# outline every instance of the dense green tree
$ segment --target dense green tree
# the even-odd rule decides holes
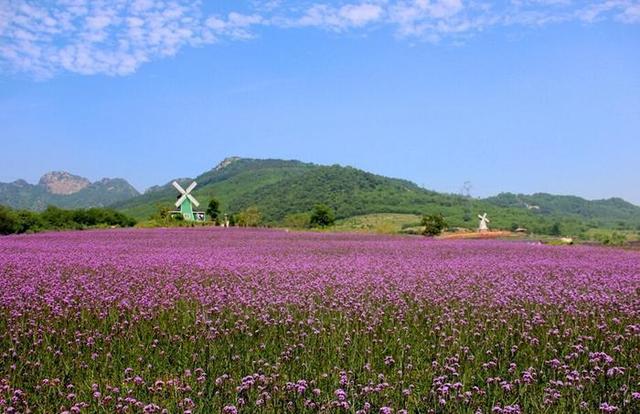
[[[261,223],[262,219],[262,215],[260,211],[257,207],[253,206],[249,207],[238,214],[237,221],[238,225],[245,227],[257,227]]]
[[[331,208],[324,204],[317,204],[314,208],[309,219],[309,224],[314,227],[326,227],[334,224],[335,220],[335,213]]]
[[[18,219],[15,214],[12,210],[4,206],[0,205],[0,234],[4,235],[9,234],[16,233],[19,228],[19,224]]]
[[[622,233],[615,231],[611,232],[600,232],[595,235],[595,240],[605,245],[620,246],[625,244],[626,240],[626,236]]]
[[[561,236],[562,234],[561,224],[558,222],[554,222],[550,228],[548,232],[549,235],[554,236]]]
[[[42,219],[38,213],[26,210],[20,210],[16,212],[17,218],[18,216],[19,227],[16,233],[35,232],[42,230],[45,226]]]
[[[171,210],[169,207],[160,205],[157,208],[157,212],[149,218],[154,219],[156,219],[165,220],[169,218]]]
[[[41,217],[45,223],[45,227],[56,229],[76,228],[78,227],[74,221],[74,213],[70,210],[64,210],[60,208],[50,205],[41,213]]]
[[[308,228],[310,225],[310,221],[311,215],[308,213],[294,213],[288,215],[284,218],[283,223],[285,227],[302,229],[303,228]]]
[[[135,220],[123,214],[112,209],[100,208],[96,208],[72,210],[66,210],[51,206],[40,213],[23,210],[15,211],[7,207],[0,206],[0,234],[35,232],[50,229],[79,229],[100,226],[112,226],[129,227],[136,224]]]
[[[212,198],[209,202],[206,210],[206,214],[209,216],[212,221],[218,222],[220,214],[220,204],[218,200],[214,198]]]
[[[435,236],[441,234],[443,230],[448,226],[443,215],[439,213],[424,216],[421,223],[425,228],[422,233],[427,236]]]
[[[135,220],[128,217],[123,214],[112,209],[102,208],[92,208],[88,209],[80,209],[71,211],[71,217],[74,224],[78,224],[89,227],[99,225],[117,226],[126,227],[135,225]]]

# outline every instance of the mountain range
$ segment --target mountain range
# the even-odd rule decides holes
[[[83,177],[60,171],[55,171],[43,175],[37,184],[30,184],[24,180],[19,180],[9,183],[0,183],[0,204],[19,209],[25,209],[38,211],[43,210],[49,205],[53,205],[63,208],[77,208],[102,207],[138,196],[139,192],[125,180],[120,178],[104,178],[93,183]]]
[[[593,228],[640,229],[640,208],[619,198],[593,201],[574,196],[560,196],[541,193],[529,195],[505,193],[483,199],[440,193],[425,189],[407,180],[385,177],[354,168],[336,165],[327,166],[292,160],[229,157],[212,169],[192,178],[175,179],[185,187],[194,179],[199,184],[192,194],[201,202],[200,209],[204,209],[211,198],[218,198],[223,212],[238,212],[250,206],[258,206],[266,224],[279,224],[290,214],[310,211],[316,204],[323,203],[333,208],[338,219],[373,213],[442,213],[451,226],[475,227],[477,214],[487,211],[494,227],[507,228],[521,227],[541,231],[559,221],[567,231],[575,233]],[[45,175],[37,185],[31,185],[22,180],[6,184],[0,183],[0,203],[17,208],[40,210],[50,204],[68,208],[73,207],[109,206],[139,219],[146,219],[163,207],[171,207],[177,194],[170,182],[152,187],[140,194],[123,179],[106,179],[93,183],[85,179],[66,173],[57,172]]]

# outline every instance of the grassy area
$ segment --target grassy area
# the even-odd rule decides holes
[[[414,214],[382,213],[361,215],[339,220],[327,230],[331,231],[360,232],[365,232],[381,234],[398,234],[403,233],[420,234],[423,228],[420,224],[421,216]],[[640,240],[640,232],[629,230],[614,230],[603,228],[592,228],[571,237],[577,242],[595,242],[608,245],[619,245]],[[563,244],[558,237],[542,234],[513,234],[514,237],[527,237],[547,243],[557,242]],[[472,224],[465,228],[470,231],[476,231]]]
[[[360,231],[384,234],[391,234],[400,233],[403,229],[420,225],[421,216],[413,214],[387,213],[375,214],[360,215],[340,220],[330,229],[336,231]]]
[[[206,221],[202,222],[198,221],[172,220],[152,219],[141,221],[134,226],[140,228],[157,228],[180,227],[208,227],[216,225],[211,221]]]

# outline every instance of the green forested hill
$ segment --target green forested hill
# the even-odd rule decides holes
[[[640,223],[640,208],[618,199],[591,202],[577,197],[544,195],[520,196],[502,194],[488,199],[476,199],[426,190],[409,181],[380,176],[350,167],[317,165],[298,161],[231,158],[224,161],[217,167],[195,178],[199,185],[193,193],[201,203],[201,209],[205,209],[210,198],[215,197],[220,201],[223,212],[235,213],[253,205],[259,208],[266,224],[278,224],[289,214],[309,211],[318,203],[327,204],[335,210],[337,219],[372,213],[443,213],[451,226],[474,228],[477,224],[476,214],[487,212],[494,228],[506,228],[525,227],[533,231],[543,233],[548,231],[554,223],[560,223],[564,233],[576,234],[594,227],[625,228],[635,229]],[[169,183],[163,186],[152,188],[142,195],[112,206],[139,219],[147,218],[162,206],[170,207],[178,194]],[[186,186],[191,179],[180,179]],[[527,208],[536,204],[539,208]]]
[[[229,208],[236,200],[265,186],[276,183],[291,177],[300,175],[317,166],[299,161],[275,160],[268,159],[264,160],[237,158],[229,158],[222,162],[217,167],[194,178],[198,184],[192,194],[201,202],[200,209],[204,210],[209,200],[214,197],[221,202],[222,211],[235,212]],[[171,207],[177,196],[177,192],[170,182],[162,186],[152,187],[143,194],[135,198],[114,204],[113,207],[123,211],[132,216],[141,219],[147,218],[156,212],[161,207]],[[187,186],[193,178],[183,178],[176,180],[182,185]]]

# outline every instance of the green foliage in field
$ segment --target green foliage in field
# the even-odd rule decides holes
[[[301,229],[310,228],[311,217],[310,213],[293,213],[286,216],[283,221],[283,225],[288,228]]]
[[[331,230],[342,231],[360,231],[387,234],[399,233],[408,228],[419,227],[420,225],[421,216],[413,214],[389,213],[383,213],[379,214],[371,214],[355,216],[338,220]]]
[[[431,214],[423,216],[421,223],[424,227],[423,234],[427,236],[436,236],[441,234],[443,230],[448,226],[442,214]]]
[[[592,239],[600,243],[605,245],[616,246],[620,246],[624,245],[627,240],[627,236],[623,233],[615,231],[599,231],[594,233]]]
[[[395,310],[385,306],[373,326],[364,325],[359,318],[324,309],[310,314],[294,309],[274,306],[257,313],[233,311],[213,312],[193,303],[179,303],[148,318],[121,312],[116,308],[90,311],[73,318],[52,317],[40,331],[57,333],[40,337],[24,335],[14,343],[9,335],[0,335],[0,346],[20,355],[29,355],[39,363],[22,364],[12,371],[8,358],[0,372],[32,397],[30,403],[37,413],[64,411],[79,401],[88,402],[91,412],[111,412],[120,396],[167,408],[172,413],[182,412],[193,404],[193,414],[221,412],[221,407],[234,404],[239,407],[239,413],[318,413],[317,409],[305,405],[305,399],[331,407],[337,387],[346,390],[353,412],[367,402],[378,412],[382,406],[405,407],[411,413],[425,412],[474,414],[479,403],[486,414],[498,403],[518,404],[523,413],[566,413],[575,411],[581,401],[587,401],[581,412],[597,414],[600,403],[615,398],[617,390],[628,384],[627,375],[562,388],[562,399],[548,404],[548,381],[559,376],[558,371],[548,363],[568,341],[586,341],[589,347],[615,356],[617,365],[632,366],[639,364],[638,353],[616,350],[599,325],[606,322],[611,332],[624,337],[624,327],[636,322],[617,315],[616,323],[594,317],[586,310],[572,318],[566,318],[555,306],[522,308],[521,314],[501,323],[463,304],[449,304],[454,309],[460,306],[460,318],[464,318],[465,328],[436,307],[408,301],[402,312],[412,316],[399,321],[393,317]],[[448,383],[464,383],[464,391],[479,387],[485,394],[473,394],[472,404],[451,396],[443,408],[439,396],[430,392],[442,374]],[[260,407],[256,403],[263,395],[258,387],[238,388],[242,380],[259,374],[266,378],[264,385],[269,397]],[[528,329],[526,336],[511,327],[524,325],[541,313],[549,317]],[[306,380],[309,385],[303,395],[287,390],[286,384]],[[549,333],[556,328],[556,320],[568,321],[561,328],[573,335],[571,339]],[[362,396],[362,386],[376,384],[388,383],[381,391]],[[500,384],[519,382],[516,392],[505,391]],[[640,408],[637,401],[629,398],[629,409]],[[452,365],[456,373],[452,380],[445,376]],[[523,372],[534,372],[527,382],[522,382]],[[4,320],[0,317],[0,331],[8,332]],[[574,332],[588,334],[587,339],[576,338]],[[91,332],[91,336],[77,337],[76,332]],[[544,338],[544,345],[537,344],[532,338]],[[239,397],[247,404],[244,408],[238,403]],[[509,366],[503,361],[511,361],[516,369]]]
[[[561,236],[562,234],[561,225],[559,222],[555,222],[550,228],[548,232],[549,235],[554,236]]]
[[[211,220],[211,216],[209,212],[207,218],[210,220],[202,221],[186,221],[181,213],[176,213],[173,209],[163,205],[158,205],[156,212],[147,219],[139,221],[135,227],[142,228],[173,227],[205,227],[219,224],[219,216],[217,219]]]
[[[242,227],[256,227],[261,224],[262,220],[262,214],[258,208],[254,206],[251,206],[238,213],[236,218],[237,224]]]
[[[310,216],[310,225],[314,227],[318,227],[325,228],[334,224],[335,222],[335,214],[331,208],[324,204],[317,204],[314,208]]]
[[[209,200],[207,208],[206,213],[212,221],[216,222],[217,223],[219,222],[220,210],[220,204],[218,200],[214,198],[213,198]]]
[[[16,233],[18,228],[18,219],[15,213],[10,209],[4,206],[0,205],[0,234],[9,234]]]
[[[96,208],[72,210],[65,210],[53,206],[49,206],[43,211],[39,213],[25,210],[14,210],[0,204],[0,234],[7,234],[31,232],[36,232],[46,230],[77,229],[111,226],[130,227],[137,223],[134,219],[112,209],[100,208]]]

